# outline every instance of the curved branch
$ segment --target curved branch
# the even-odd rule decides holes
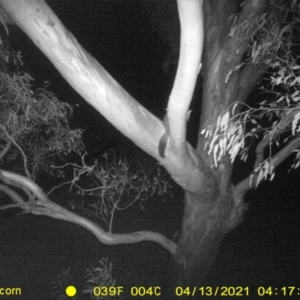
[[[28,198],[29,201],[32,202],[34,201],[33,196],[33,195],[30,191],[30,190],[25,187],[17,181],[11,180],[3,175],[3,170],[0,170],[0,179],[5,183],[8,185],[10,185],[21,189],[27,194]],[[16,200],[13,196],[12,199],[12,200]],[[22,199],[23,203],[27,203],[23,200]],[[12,174],[14,174],[13,172]],[[26,178],[25,176],[24,178]]]
[[[204,32],[202,4],[200,0],[177,0],[181,28],[180,43],[180,55],[179,62],[173,88],[169,99],[167,111],[166,126],[166,131],[169,137],[164,148],[166,154],[164,159],[158,158],[177,183],[185,190],[196,196],[203,201],[210,201],[213,197],[208,197],[216,192],[216,182],[214,177],[210,170],[202,159],[190,145],[186,141],[186,125],[188,114],[188,109],[192,98],[196,80],[200,70],[204,39]]]
[[[0,177],[5,183],[9,184],[13,184],[18,187],[23,189],[26,193],[26,190],[31,192],[32,193],[41,201],[46,203],[48,200],[47,196],[45,194],[40,187],[36,184],[30,179],[24,176],[11,172],[4,170],[0,170]],[[7,182],[7,180],[9,181],[11,182]]]
[[[38,200],[36,201],[35,205],[31,205],[31,203],[25,201],[13,191],[0,186],[0,189],[9,195],[20,208],[33,213],[31,214],[48,216],[55,219],[59,219],[79,225],[85,228],[89,231],[101,242],[106,245],[129,244],[137,243],[145,241],[150,241],[158,243],[173,255],[181,256],[177,252],[177,244],[161,234],[149,231],[141,231],[125,234],[112,234],[104,231],[101,227],[89,220],[71,212],[50,200],[41,189],[41,188],[28,178],[8,171],[2,170],[2,175],[5,180],[11,181],[17,185],[22,185],[23,189],[27,189],[36,196]]]
[[[181,154],[182,152],[186,151],[185,145],[186,139],[186,126],[188,110],[193,94],[196,82],[201,66],[201,60],[203,48],[204,30],[202,6],[199,0],[177,0],[180,23],[181,30],[180,37],[180,56],[176,76],[169,100],[167,112],[170,131],[171,150],[175,153]]]
[[[44,215],[49,217],[66,221],[79,225],[86,229],[90,232],[102,243],[107,245],[132,244],[147,241],[155,242],[159,244],[173,255],[177,254],[177,245],[166,237],[161,234],[149,231],[139,231],[131,233],[125,234],[112,234],[105,231],[99,226],[91,221],[79,216],[52,202],[47,205],[47,207],[39,208],[38,207],[35,211],[31,212],[36,215]]]
[[[24,204],[26,204],[22,197],[20,196],[14,191],[7,186],[5,185],[0,184],[0,190],[2,191],[10,197],[16,204],[14,205],[9,205],[1,206],[0,209],[3,210],[12,207],[19,207],[24,208]]]
[[[280,164],[296,149],[300,147],[300,136],[297,136],[291,141],[281,150],[273,156],[270,160],[270,164],[275,168]],[[236,201],[239,202],[243,201],[244,194],[249,190],[256,186],[256,182],[258,175],[258,173],[256,173],[250,183],[250,178],[251,174],[245,179],[236,185],[233,189],[233,196]]]

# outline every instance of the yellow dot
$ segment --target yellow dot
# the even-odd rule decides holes
[[[73,286],[68,286],[66,289],[66,295],[70,297],[72,297],[76,295],[76,291],[77,292],[75,287]]]

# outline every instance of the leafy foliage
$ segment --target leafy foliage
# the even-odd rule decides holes
[[[269,79],[271,78],[275,68],[280,66],[279,71],[282,73],[286,72],[291,73],[291,67],[295,65],[297,57],[298,56],[294,54],[298,51],[300,27],[300,3],[296,0],[291,1],[273,0],[269,0],[266,12],[259,17],[255,15],[240,22],[240,15],[233,15],[229,19],[232,23],[231,30],[229,36],[238,40],[236,54],[243,50],[245,54],[242,62],[233,69],[228,72],[225,82],[226,84],[231,74],[241,69],[247,64],[264,65],[268,69]],[[245,49],[239,47],[238,44],[242,44],[244,39],[247,39],[250,35],[251,41]],[[290,78],[285,79],[290,81]]]
[[[73,111],[71,106],[64,102],[59,101],[53,94],[47,90],[47,82],[44,87],[35,89],[32,85],[33,80],[29,74],[20,72],[11,74],[7,72],[1,71],[0,76],[0,138],[2,149],[1,158],[8,163],[13,162],[19,172],[24,171],[29,178],[35,178],[38,171],[43,170],[50,174],[54,174],[51,165],[54,160],[68,154],[73,151],[79,154],[83,152],[84,148],[81,137],[82,133],[80,129],[70,130],[68,120],[72,115]]]
[[[296,1],[271,1],[273,6],[260,18],[257,29],[252,38],[253,42],[248,52],[250,57],[243,63],[266,64],[267,72],[259,87],[264,94],[273,95],[274,101],[261,101],[257,109],[241,103],[236,103],[222,114],[215,125],[202,131],[206,138],[209,138],[205,145],[209,154],[213,154],[215,167],[225,154],[229,154],[232,163],[239,153],[242,160],[247,161],[249,149],[255,139],[261,139],[259,146],[266,142],[269,149],[267,158],[257,163],[251,176],[250,185],[255,173],[259,175],[256,180],[256,186],[270,175],[270,180],[274,179],[274,167],[272,163],[272,158],[274,154],[274,146],[279,147],[286,144],[292,139],[298,136],[300,132],[300,108],[299,104],[300,98],[300,71],[299,56],[297,56],[300,28],[300,4]],[[300,166],[300,149],[296,151],[296,159],[291,168]],[[237,24],[235,21],[231,35],[235,34]],[[242,104],[246,107],[244,111],[236,114],[236,110],[241,111]],[[247,29],[246,23],[242,25],[244,34]]]
[[[114,297],[106,296],[96,296],[94,292],[94,288],[107,287],[107,288],[115,286],[117,280],[113,277],[112,272],[113,266],[112,262],[109,262],[107,258],[103,258],[99,261],[99,265],[98,267],[94,267],[90,269],[87,269],[86,280],[87,285],[87,289],[82,292],[85,293],[89,294],[91,299],[108,299],[115,298],[115,294]]]

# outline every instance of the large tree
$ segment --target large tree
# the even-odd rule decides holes
[[[88,229],[104,244],[134,243],[146,240],[158,242],[172,254],[169,272],[170,283],[179,284],[202,284],[225,234],[242,222],[246,206],[243,197],[248,190],[258,185],[263,177],[270,173],[300,145],[296,126],[298,121],[297,106],[293,106],[287,111],[288,103],[282,101],[291,101],[298,95],[285,96],[276,107],[268,108],[266,112],[277,115],[278,119],[271,130],[264,131],[263,137],[257,134],[261,127],[254,126],[248,135],[244,132],[245,122],[250,118],[255,125],[254,116],[261,116],[257,110],[250,110],[250,114],[242,115],[242,108],[252,90],[262,78],[266,70],[280,75],[276,79],[287,84],[297,77],[288,71],[297,69],[291,55],[294,29],[293,18],[298,8],[296,1],[291,1],[291,6],[284,10],[282,1],[252,0],[243,1],[227,0],[222,1],[212,0],[204,1],[203,8],[200,0],[177,0],[180,24],[180,55],[174,85],[168,101],[167,112],[163,122],[132,98],[77,41],[43,0],[0,0],[1,5],[14,22],[24,31],[49,59],[61,74],[78,93],[120,131],[142,149],[162,164],[184,191],[184,212],[179,235],[176,243],[157,233],[143,231],[125,235],[108,233],[93,223],[62,208],[50,201],[38,187],[28,178],[2,170],[1,176],[7,184],[16,183],[34,194],[38,200],[35,206],[21,205],[35,214],[46,215],[78,224]],[[253,138],[256,134],[261,139],[256,148],[256,159],[251,173],[233,187],[232,183],[232,162],[240,149],[245,150],[245,137]],[[202,104],[197,144],[195,148],[186,142],[186,128],[190,104],[199,71],[203,78]],[[266,157],[265,149],[274,144],[282,133],[293,127],[291,135],[282,149]],[[288,8],[295,10],[290,15]],[[293,82],[293,89],[299,82]]]

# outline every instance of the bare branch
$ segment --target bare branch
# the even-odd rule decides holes
[[[24,204],[26,204],[26,202],[14,191],[7,186],[5,185],[0,184],[0,190],[2,191],[10,197],[16,204],[14,204],[2,206],[0,208],[2,210],[13,207],[19,207],[24,208]]]
[[[275,168],[281,163],[296,149],[300,147],[300,136],[297,136],[291,141],[281,150],[273,156],[270,160],[270,164]],[[251,174],[245,179],[243,180],[239,183],[233,188],[233,196],[235,200],[239,200],[239,202],[243,200],[244,194],[249,190],[256,186],[257,176],[258,178],[258,173],[255,173],[250,184],[250,178]]]
[[[281,150],[271,159],[271,162],[275,169],[279,164],[280,164],[296,149],[300,147],[300,136],[297,136],[292,140]]]
[[[131,233],[125,234],[112,234],[104,231],[101,227],[89,220],[73,213],[49,200],[48,199],[48,203],[36,208],[36,209],[31,212],[36,215],[44,215],[53,218],[62,220],[79,225],[91,232],[100,242],[107,245],[130,244],[137,243],[145,241],[150,241],[155,242],[159,244],[173,255],[177,254],[177,245],[172,241],[167,238],[161,234],[149,231],[139,231]]]
[[[21,182],[15,182],[14,180],[10,180],[10,179],[5,177],[3,174],[3,170],[0,170],[0,179],[5,183],[8,185],[10,185],[21,189],[27,194],[28,198],[29,201],[32,202],[34,201],[33,196],[33,195],[30,191],[30,190],[25,187],[23,187],[25,186],[19,183]],[[13,201],[16,198],[12,198]],[[23,201],[25,204],[24,200]],[[13,172],[12,174],[14,174]],[[24,178],[26,178],[25,176]]]
[[[41,189],[41,188],[30,179],[21,175],[10,172],[5,170],[1,170],[0,174],[0,178],[6,183],[10,185],[14,185],[17,187],[22,188],[28,195],[28,191],[30,191],[36,198],[45,203],[46,203],[48,199],[44,192]],[[30,195],[29,198],[33,198]]]
[[[10,189],[0,184],[0,189],[12,198],[16,205],[27,212],[30,212],[35,215],[41,215],[48,216],[52,218],[62,220],[82,226],[92,233],[102,243],[107,245],[128,244],[137,243],[145,241],[150,241],[158,243],[173,255],[177,255],[180,259],[180,255],[177,251],[177,244],[161,234],[149,231],[141,231],[125,234],[112,234],[104,231],[101,227],[89,220],[73,213],[53,202],[48,198],[38,185],[37,185],[31,180],[26,177],[6,171],[2,170],[1,178],[10,185],[12,181],[18,187],[22,186],[23,190],[28,189],[29,192],[35,195],[38,199],[34,206],[30,201],[26,202],[16,193]],[[4,209],[12,206],[5,206],[1,208]]]
[[[202,5],[199,0],[177,0],[181,28],[180,47],[180,56],[174,85],[169,99],[167,115],[170,128],[170,134],[171,148],[173,152],[181,153],[185,151],[186,133],[186,126],[188,110],[193,94],[197,77],[201,67],[201,59],[203,46],[204,32]]]

